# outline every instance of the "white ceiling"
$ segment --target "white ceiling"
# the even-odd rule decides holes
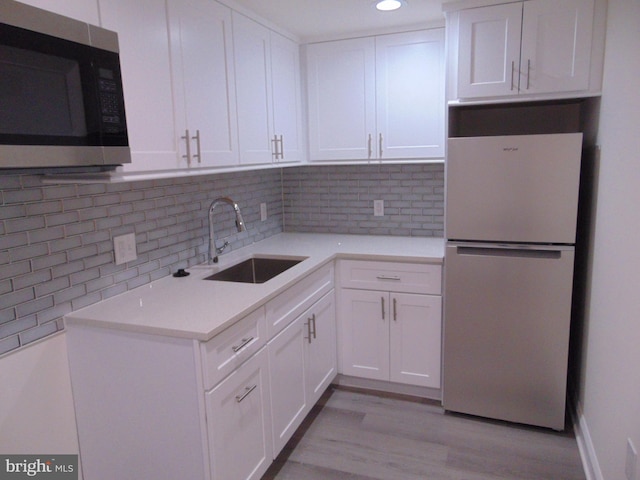
[[[375,9],[373,0],[235,0],[234,3],[243,6],[276,25],[296,35],[303,42],[350,37],[362,34],[427,27],[444,24],[444,17],[441,10],[442,0],[405,0],[405,5],[398,10],[391,12],[380,12]]]

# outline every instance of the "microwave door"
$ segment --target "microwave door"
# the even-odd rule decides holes
[[[581,155],[582,133],[570,134],[449,138],[446,177],[446,231],[448,239],[499,242],[574,244],[575,240]]]

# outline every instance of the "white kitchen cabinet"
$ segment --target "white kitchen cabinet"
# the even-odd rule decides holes
[[[371,37],[307,45],[308,124],[310,157],[310,161],[366,159],[372,158],[375,132],[375,52],[374,41]]]
[[[132,163],[123,165],[123,171],[156,170],[174,169],[178,167],[179,147],[176,136],[177,120],[175,109],[170,56],[170,40],[167,26],[168,18],[167,8],[165,0],[141,0],[133,2],[129,0],[100,0],[99,4],[102,27],[118,32],[128,131],[132,157]]]
[[[305,329],[304,318],[300,317],[289,325],[273,339],[268,343],[270,381],[271,385],[271,415],[273,427],[273,457],[275,458],[301,423],[307,411],[308,400],[306,394],[304,356],[305,341],[304,336]]]
[[[236,479],[259,480],[272,462],[271,426],[269,402],[269,383],[267,354],[266,349],[262,349],[211,391],[206,394],[207,425],[209,436],[210,464],[213,478],[222,480],[227,479]]]
[[[451,16],[452,33],[458,31],[457,46],[457,98],[465,99],[525,95],[536,95],[567,92],[585,92],[598,86],[590,85],[591,78],[592,38],[594,19],[594,0],[526,0],[526,1],[466,9],[459,12],[457,31],[455,27],[455,15]]]
[[[304,151],[305,147],[302,122],[300,58],[299,45],[283,36],[271,31],[271,61],[273,104],[273,134],[272,149],[277,148],[274,157],[274,162],[281,163],[301,162],[305,157]]]
[[[390,158],[435,158],[444,156],[445,121],[444,36],[443,28],[423,31],[381,36],[376,37],[376,105],[377,157],[381,159]]]
[[[273,430],[274,458],[279,453],[325,390],[337,374],[337,364],[334,293],[333,289],[285,328],[268,343]]]
[[[124,172],[140,172],[237,165],[238,156],[234,74],[233,70],[230,9],[214,1],[202,0],[144,0],[133,2],[125,0],[99,0],[103,27],[119,32],[121,60],[129,138],[132,154],[132,163],[122,166]]]
[[[229,8],[211,0],[168,0],[171,38],[171,56],[173,65],[174,91],[178,115],[175,135],[180,147],[179,166],[192,168],[232,166],[238,163],[238,139],[235,96],[235,80],[231,31],[232,27],[231,12]]]
[[[293,42],[273,32],[256,22],[238,13],[233,12],[233,33],[239,127],[240,163],[244,165],[300,161],[301,150],[300,119],[300,83],[298,46]]]
[[[269,30],[256,22],[236,12],[232,12],[233,26],[234,60],[236,74],[237,103],[239,127],[240,164],[263,164],[272,162],[272,141],[273,123],[271,113],[272,96],[271,87],[270,40]]]
[[[307,58],[310,161],[408,159],[442,157],[444,152],[444,33],[441,29],[428,30],[313,44],[307,46]]]
[[[337,370],[336,310],[335,295],[332,291],[315,304],[311,309],[301,317],[305,320],[306,336],[305,353],[306,387],[309,409],[317,402],[336,376]]]
[[[441,266],[352,261],[341,261],[339,267],[341,282],[341,298],[338,310],[341,324],[341,349],[342,357],[341,372],[346,375],[431,388],[440,388],[441,352]]]

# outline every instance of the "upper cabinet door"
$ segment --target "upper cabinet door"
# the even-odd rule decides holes
[[[240,164],[256,164],[271,163],[273,158],[272,142],[273,130],[273,121],[271,113],[272,98],[271,83],[270,42],[270,34],[269,30],[256,22],[240,14],[233,12],[233,34],[239,128]]]
[[[320,161],[364,159],[377,158],[375,135],[375,47],[373,38],[361,38],[308,45],[307,56],[308,96],[308,119],[310,160]]]
[[[273,105],[273,133],[276,138],[272,144],[272,148],[278,147],[273,160],[280,163],[298,162],[304,158],[304,145],[302,131],[302,117],[300,67],[299,47],[296,43],[274,32],[271,32],[271,62]]]
[[[444,114],[445,110],[444,75],[444,29],[422,31],[380,36],[376,38],[376,113],[378,158],[385,159],[444,157]]]
[[[176,123],[170,57],[170,41],[167,27],[168,17],[164,0],[100,0],[100,13],[103,27],[117,32],[119,37],[120,53],[128,131],[133,163],[123,165],[123,170],[128,171],[175,169],[178,165],[178,147],[175,133]]]
[[[593,0],[532,0],[524,3],[523,25],[522,30],[521,78],[520,89],[522,93],[539,93],[588,90],[589,86],[594,6]]]
[[[231,9],[210,0],[169,0],[173,72],[175,80],[175,96],[181,120],[175,134],[181,147],[181,167],[204,167],[236,165],[238,161],[237,128],[235,97],[234,69],[232,57]],[[189,130],[189,139],[184,133]]]
[[[460,11],[459,24],[458,82],[458,95],[461,98],[516,95],[518,91],[522,13],[522,2],[485,7]]]

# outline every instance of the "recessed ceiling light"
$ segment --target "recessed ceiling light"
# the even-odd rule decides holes
[[[379,0],[376,4],[376,8],[381,11],[390,11],[395,10],[401,7],[403,5],[402,4],[401,0]]]

